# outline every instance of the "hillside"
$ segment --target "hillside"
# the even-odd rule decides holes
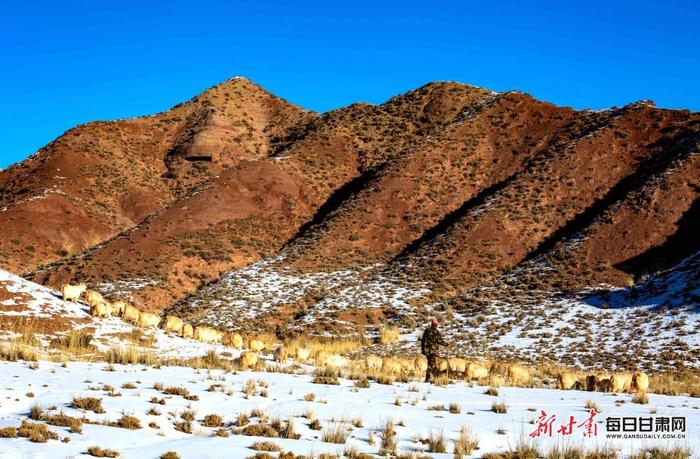
[[[539,300],[565,297],[576,302],[587,289],[630,288],[665,270],[674,270],[698,251],[700,113],[658,108],[647,100],[598,112],[559,107],[516,91],[500,93],[452,82],[431,83],[377,105],[356,104],[320,115],[294,106],[245,79],[235,77],[161,114],[128,120],[91,123],[74,128],[21,163],[0,173],[0,267],[51,287],[82,280],[111,298],[127,298],[143,309],[174,312],[196,322],[210,322],[232,330],[253,322],[256,328],[322,332],[395,322],[409,328],[433,315],[464,324],[470,318],[455,316],[465,301],[509,301],[515,310]]]

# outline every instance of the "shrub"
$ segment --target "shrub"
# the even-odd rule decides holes
[[[282,449],[276,444],[272,442],[268,441],[261,441],[253,443],[250,448],[257,451],[265,451],[276,452]]]
[[[116,428],[117,427],[133,430],[141,429],[141,425],[139,419],[133,416],[125,414],[122,414],[121,418],[115,423]]]
[[[478,446],[478,439],[468,426],[461,426],[459,433],[454,445],[454,453],[455,459],[460,459],[464,456],[469,456]]]
[[[50,430],[47,425],[39,423],[34,423],[23,419],[18,430],[18,436],[28,438],[30,442],[44,443],[48,440],[58,440],[59,436],[56,432]]]
[[[204,417],[203,425],[206,427],[221,427],[223,424],[223,419],[217,414],[209,414]]]
[[[449,406],[449,412],[453,414],[457,414],[461,413],[461,408],[459,404],[455,403],[451,403]]]
[[[507,405],[503,402],[493,402],[492,405],[491,409],[494,413],[503,414],[507,413]]]
[[[399,341],[400,333],[400,329],[396,326],[391,326],[387,327],[382,327],[380,330],[380,343],[386,345],[395,343]]]
[[[329,443],[340,444],[345,444],[348,437],[348,433],[345,428],[343,424],[338,423],[333,426],[328,428],[323,431],[322,436],[322,441]]]
[[[14,427],[3,427],[5,428],[0,428],[0,438],[14,438],[18,436],[18,429]]]
[[[484,394],[492,396],[498,396],[499,394],[498,388],[493,387],[489,387],[484,393]]]
[[[101,403],[101,399],[92,397],[75,397],[72,399],[71,406],[74,408],[84,410],[91,411],[95,413],[100,414],[105,412],[103,408]]]
[[[394,421],[388,418],[380,428],[380,436],[381,444],[379,452],[380,455],[388,455],[396,453],[397,444],[395,428]]]
[[[261,423],[256,424],[251,424],[239,430],[239,433],[242,433],[244,435],[251,436],[270,437],[274,438],[278,437],[278,433],[275,429],[268,425]]]
[[[179,454],[174,451],[169,451],[162,454],[161,453],[160,459],[180,459],[180,458]]]
[[[95,457],[105,457],[114,458],[119,457],[120,453],[116,451],[108,449],[104,449],[98,446],[92,446],[88,448],[87,453]]]
[[[437,453],[445,453],[447,448],[446,443],[447,443],[446,438],[443,431],[439,435],[431,431],[427,440],[428,448],[428,452]]]

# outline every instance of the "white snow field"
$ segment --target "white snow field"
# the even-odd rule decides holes
[[[125,458],[156,458],[168,451],[174,451],[184,458],[244,458],[256,454],[250,447],[257,441],[272,441],[284,450],[305,455],[331,453],[341,457],[346,448],[377,455],[380,447],[379,429],[388,420],[394,420],[399,453],[425,453],[427,446],[419,440],[445,433],[447,453],[428,453],[435,457],[453,457],[453,442],[462,426],[467,426],[478,439],[478,449],[467,457],[480,457],[488,451],[503,451],[525,440],[544,450],[553,445],[567,445],[618,451],[618,457],[627,457],[643,447],[680,445],[690,448],[695,457],[700,457],[700,400],[683,396],[665,396],[649,394],[649,405],[631,404],[632,395],[503,387],[498,389],[498,396],[485,395],[485,387],[458,382],[442,387],[421,383],[370,384],[370,388],[355,388],[352,381],[341,379],[338,386],[311,383],[312,376],[263,372],[230,372],[174,367],[151,368],[138,365],[128,366],[78,362],[29,364],[18,362],[0,362],[0,428],[19,425],[35,404],[50,413],[82,417],[97,424],[83,423],[82,433],[70,433],[67,427],[50,426],[60,439],[36,444],[25,438],[0,438],[0,458],[25,458],[87,457],[86,450],[95,445],[117,451]],[[685,417],[684,439],[606,439],[605,417]],[[263,438],[234,433],[239,428],[233,425],[241,412],[250,415],[250,424],[261,422],[254,409],[269,416],[268,425],[278,418],[284,423],[292,420],[299,439]],[[601,411],[594,418],[598,435],[584,438],[585,429],[576,427],[568,437],[556,432],[560,425],[568,423],[570,415],[579,423],[589,418],[588,399]],[[542,409],[549,416],[556,415],[552,437],[530,438]],[[71,408],[73,397],[98,397],[104,409],[102,414]],[[209,414],[220,415],[229,437],[212,436],[217,428],[204,427],[201,422]],[[118,420],[124,413],[139,418],[141,428],[134,430],[99,424]],[[323,432],[340,425],[348,434],[343,445],[323,442]],[[187,410],[195,411],[191,434],[175,430],[174,425]],[[168,386],[183,387],[198,400],[185,400],[182,396],[164,394]],[[491,411],[493,402],[502,402],[508,407],[505,415]],[[311,415],[319,420],[323,430],[309,429]],[[451,402],[459,405],[460,413],[448,412]],[[255,384],[255,390],[246,395],[244,387]],[[313,401],[304,400],[307,393],[316,395]],[[151,403],[152,398],[162,399],[165,404]]]

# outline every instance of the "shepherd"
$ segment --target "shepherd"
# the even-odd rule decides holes
[[[431,322],[430,327],[425,330],[421,339],[421,353],[427,358],[426,382],[430,382],[433,377],[438,374],[439,346],[445,346],[446,344],[441,334],[438,330],[438,321],[434,318]]]

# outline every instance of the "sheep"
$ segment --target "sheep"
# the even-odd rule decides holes
[[[383,363],[383,361],[382,357],[372,354],[365,356],[365,368],[368,370],[377,370],[381,368]]]
[[[99,292],[92,290],[87,290],[86,293],[86,301],[90,306],[94,306],[101,303],[106,303],[105,299],[103,297]]]
[[[347,358],[336,354],[330,354],[326,361],[326,365],[330,367],[342,368],[348,366],[349,362]]]
[[[245,351],[238,357],[238,365],[241,370],[245,370],[253,367],[257,364],[258,360],[258,354],[254,352],[250,351]]]
[[[556,382],[556,388],[562,390],[568,390],[572,389],[579,390],[581,389],[581,384],[579,380],[579,376],[574,372],[567,371],[563,371],[558,374]]]
[[[90,306],[90,315],[96,317],[105,318],[110,317],[111,313],[111,309],[108,304],[104,302],[100,302]]]
[[[65,284],[62,287],[62,296],[64,301],[69,301],[74,302],[78,301],[83,293],[87,287],[85,283],[81,283],[77,285]]]
[[[194,339],[203,342],[220,342],[223,337],[223,333],[220,331],[209,327],[203,326],[196,326],[194,329]]]
[[[263,341],[256,339],[251,339],[248,346],[249,350],[253,351],[254,352],[259,352],[265,349],[265,344]]]
[[[400,362],[396,359],[392,358],[383,358],[382,371],[386,373],[393,373],[397,374],[401,372],[401,366]]]
[[[448,358],[448,365],[450,373],[455,374],[466,375],[467,365],[468,365],[467,361],[461,358]]]
[[[631,391],[637,392],[646,393],[649,386],[649,378],[644,372],[636,371],[632,376],[631,383],[630,387]]]
[[[304,362],[309,358],[310,354],[310,349],[302,347],[296,349],[296,356],[297,360]]]
[[[508,372],[509,364],[500,362],[495,362],[493,363],[492,363],[489,369],[489,373],[491,374],[495,374],[505,376],[507,376]]]
[[[421,373],[425,373],[427,370],[427,359],[425,356],[419,355],[421,356],[417,356],[414,360],[414,367],[416,372]]]
[[[273,356],[275,361],[279,363],[283,363],[287,360],[288,354],[288,353],[287,349],[283,346],[278,346],[275,350],[274,354]]]
[[[598,376],[594,374],[590,374],[592,375],[588,375],[585,379],[585,390],[588,391],[595,391],[597,386],[599,382]]]
[[[123,317],[125,309],[126,309],[126,303],[122,301],[117,301],[115,302],[110,304],[111,312],[113,316]]]
[[[163,330],[167,332],[171,332],[181,334],[184,326],[184,321],[180,318],[176,316],[168,315],[163,322],[162,325]]]
[[[138,324],[141,312],[136,308],[130,305],[126,305],[122,314],[122,318],[126,321],[131,323]]]
[[[161,317],[155,314],[147,312],[141,312],[139,318],[138,322],[137,322],[139,326],[146,328],[147,327],[158,328],[161,321]]]
[[[612,390],[612,385],[611,378],[600,378],[596,386],[596,390],[602,392],[611,392]]]
[[[435,364],[438,373],[444,373],[448,371],[449,367],[448,362],[446,358],[436,358]]]
[[[508,370],[507,379],[513,383],[518,384],[527,384],[531,379],[531,375],[529,369],[519,365],[509,365]]]
[[[612,392],[618,393],[619,392],[629,392],[632,380],[632,375],[628,373],[614,373],[611,378]]]
[[[489,371],[485,366],[480,363],[476,362],[468,362],[466,370],[466,379],[471,380],[475,380],[488,377]]]
[[[182,329],[182,334],[183,338],[193,338],[194,336],[194,329],[192,325],[188,323],[184,323]]]
[[[243,337],[238,333],[232,333],[229,338],[229,342],[230,346],[237,349],[241,349],[243,346]]]

